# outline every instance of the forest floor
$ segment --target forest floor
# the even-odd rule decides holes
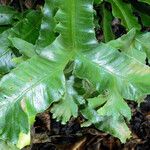
[[[133,116],[129,124],[127,125],[129,126],[131,131],[132,131],[132,136],[125,144],[121,144],[121,143],[118,139],[113,137],[106,133],[99,131],[92,126],[87,128],[81,128],[80,126],[81,122],[82,124],[83,118],[80,117],[76,119],[72,119],[66,124],[68,125],[62,125],[51,118],[51,114],[49,112],[45,112],[40,114],[36,117],[36,121],[32,129],[32,144],[27,148],[22,149],[25,150],[149,150],[150,148],[150,96],[148,96],[145,100],[145,102],[141,103],[140,107],[138,107],[136,103],[132,102],[128,102],[129,106],[131,107]]]

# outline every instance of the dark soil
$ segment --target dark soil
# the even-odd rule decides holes
[[[140,107],[138,107],[136,103],[132,102],[129,102],[129,106],[131,107],[133,115],[129,126],[132,132],[132,138],[128,140],[125,144],[121,144],[120,140],[111,136],[110,135],[103,132],[99,131],[93,127],[85,128],[80,128],[80,123],[82,122],[82,118],[72,119],[70,121],[67,125],[62,125],[51,118],[51,114],[47,112],[40,114],[36,117],[36,121],[32,130],[32,143],[30,147],[22,149],[25,150],[149,150],[150,148],[150,96],[148,96],[145,101],[146,102],[141,103]]]

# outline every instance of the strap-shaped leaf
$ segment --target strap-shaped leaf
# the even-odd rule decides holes
[[[60,34],[52,44],[41,51],[40,54],[41,55],[51,60],[56,59],[53,57],[53,53],[57,53],[57,51],[61,51],[64,55],[65,56],[60,56],[65,58],[65,64],[71,60],[75,57],[75,53],[77,53],[80,51],[85,51],[95,47],[97,44],[97,40],[96,42],[93,24],[93,9],[92,0],[82,1],[78,0],[64,1],[59,0],[57,4],[60,6],[58,12],[57,12],[55,17],[58,22],[56,26],[56,31],[60,33]],[[77,107],[74,111],[73,108],[77,106],[76,105],[73,101],[73,99],[74,94],[72,93],[73,95],[69,95],[72,94],[68,91],[66,91],[66,93],[62,99],[62,101],[57,104],[54,105],[54,108],[52,108],[52,112],[54,113],[55,118],[56,118],[63,121],[63,123],[68,121],[71,116],[76,116]],[[64,110],[64,108],[60,105],[66,105],[67,102],[71,103],[72,103],[72,107],[70,108],[71,113],[65,113],[59,112],[56,110],[60,109]],[[70,102],[69,102],[69,98],[67,97],[70,97]],[[64,63],[63,60],[62,63]]]
[[[0,63],[1,61],[0,66],[0,74],[4,74],[8,72],[12,69],[14,65],[12,61],[12,58],[16,57],[15,56],[9,47],[11,44],[7,38],[8,38],[10,29],[8,29],[8,30],[4,32],[1,34],[0,35]]]
[[[0,125],[1,128],[0,133],[2,139],[13,141],[11,142],[17,143],[19,132],[23,132],[27,133],[29,126],[28,122],[33,118],[35,114],[46,109],[52,101],[59,100],[64,93],[63,84],[65,81],[61,82],[63,74],[62,72],[66,64],[66,56],[61,55],[61,59],[57,54],[60,52],[64,52],[59,50],[59,47],[57,47],[57,52],[56,49],[49,51],[49,55],[51,59],[51,63],[48,61],[41,58],[37,57],[32,58],[26,62],[25,62],[19,66],[8,75],[3,78],[0,84],[1,86],[1,93],[0,97],[1,97],[0,101],[1,107],[0,105],[2,115],[0,115],[2,122]],[[7,119],[11,121],[16,119],[16,114],[18,114],[16,122],[8,124],[6,122]],[[11,103],[11,108],[7,109],[8,102]],[[70,57],[67,57],[67,62],[69,61]],[[15,126],[15,130],[11,130],[14,128]],[[52,63],[52,61],[55,62],[56,63]],[[21,105],[19,104],[21,100]],[[71,17],[68,20],[70,21]],[[56,62],[59,60],[59,63]],[[55,72],[54,70],[55,67]],[[23,73],[22,71],[23,68]],[[52,81],[54,82],[49,82]]]
[[[13,46],[19,50],[20,54],[22,54],[27,57],[30,58],[34,56],[35,55],[36,55],[35,49],[34,45],[26,41],[19,38],[15,38],[17,37],[13,38],[9,38],[12,43]]]
[[[148,0],[140,0],[138,1],[144,2],[150,5],[150,1]]]
[[[19,19],[21,16],[19,13],[12,8],[10,7],[1,5],[0,8],[0,25],[9,25],[14,23],[15,21],[15,19]]]
[[[135,29],[133,29],[130,31],[125,35],[124,35],[116,40],[112,40],[107,44],[115,48],[119,49],[124,52],[130,56],[134,57],[135,58],[141,62],[145,64],[146,55],[150,60],[150,46],[149,42],[150,34],[148,33],[137,34]]]
[[[41,22],[41,17],[42,17],[40,12],[38,11],[32,11],[28,13],[24,19],[17,23],[14,27],[10,29],[9,34],[8,36],[13,37],[17,37],[27,41],[28,42],[33,43],[31,44],[35,44],[36,41],[38,37],[39,33],[39,29]]]
[[[12,58],[16,57],[15,56],[12,52],[11,49],[6,46],[0,46],[0,74],[2,75],[8,72],[14,67],[14,63],[12,62]]]
[[[64,86],[65,81],[62,68],[59,63],[62,58],[58,58],[58,64],[36,56],[32,58],[21,64],[7,75],[0,81],[0,121],[1,119],[0,126],[0,138],[4,140],[8,140],[13,143],[17,144],[18,137],[20,132],[28,133],[29,127],[29,122],[32,122],[35,115],[40,112],[48,108],[52,102],[57,101],[64,95],[65,89],[65,84]]]
[[[131,111],[129,107],[125,101],[123,100],[122,96],[118,93],[118,89],[115,89],[115,87],[111,87],[107,92],[107,96],[106,97],[107,101],[105,105],[99,109],[97,111],[100,116],[104,116],[105,118],[102,124],[103,125],[98,125],[98,124],[95,126],[102,130],[106,132],[108,132],[116,137],[120,137],[118,138],[124,143],[127,141],[125,140],[130,138],[131,131],[129,130],[124,119],[124,117],[129,121],[131,118]]]
[[[45,3],[45,4],[42,10],[43,13],[41,14],[43,15],[41,25],[38,39],[36,41],[35,45],[32,44],[20,38],[9,38],[11,41],[14,47],[18,49],[22,55],[23,54],[25,55],[23,56],[32,57],[37,53],[34,51],[39,51],[41,50],[52,43],[55,39],[56,38],[55,35],[54,28],[56,24],[54,20],[54,15],[55,11],[54,0],[46,0]]]
[[[74,77],[72,77],[67,81],[66,82],[66,91],[64,96],[63,96],[61,101],[53,105],[52,109],[51,110],[52,114],[53,112],[53,118],[57,118],[58,121],[62,121],[63,125],[64,124],[68,121],[69,121],[70,117],[77,117],[78,113],[78,107],[76,103],[76,99],[78,98],[78,94],[77,93],[74,89],[73,87],[74,81]]]
[[[56,26],[56,31],[60,34],[56,40],[46,49],[38,52],[43,56],[49,59],[52,57],[47,54],[52,50],[53,52],[54,50],[55,49],[60,49],[64,51],[68,51],[72,53],[79,51],[84,51],[88,50],[97,46],[97,42],[95,37],[93,21],[93,1],[91,0],[82,1],[78,0],[57,0],[57,5],[59,8],[56,14],[55,18],[58,23]],[[70,60],[72,57],[74,56],[70,56]]]
[[[88,120],[82,123],[83,128],[84,127],[90,126],[91,124],[95,124],[93,125],[100,123],[102,123],[104,121],[104,117],[100,116],[97,112],[96,109],[105,104],[107,100],[104,95],[100,95],[98,96],[93,98],[89,98],[87,99],[88,103],[89,104],[84,107],[86,108],[81,109],[81,114]]]
[[[148,32],[146,33],[145,33],[137,35],[136,39],[135,37],[135,42],[136,48],[140,51],[144,51],[147,55],[147,56],[150,61],[150,42],[149,44],[150,33]]]
[[[112,23],[113,17],[111,11],[109,11],[106,7],[105,3],[103,3],[101,8],[102,20],[102,25],[104,37],[104,42],[107,42],[114,39],[114,35],[112,29]]]
[[[92,12],[92,1],[82,2],[73,0],[71,1],[66,1],[72,9],[71,11],[67,4],[64,8],[59,9],[57,14],[57,18],[59,16],[59,12],[62,10],[67,13],[63,16],[68,18],[65,25],[64,19],[60,20],[64,26],[68,31],[64,32],[62,27],[60,31],[61,34],[52,45],[45,48],[41,53],[47,54],[50,60],[50,64],[49,61],[42,59],[38,60],[39,57],[32,58],[20,65],[13,71],[4,78],[2,80],[0,84],[2,91],[0,96],[1,98],[1,105],[3,105],[1,112],[3,112],[3,116],[1,116],[4,121],[1,125],[1,135],[5,140],[9,139],[11,141],[17,141],[18,134],[22,131],[27,132],[28,126],[24,124],[20,130],[20,120],[19,118],[24,115],[25,122],[27,123],[28,119],[24,112],[19,104],[19,102],[23,99],[22,103],[27,105],[24,109],[28,114],[28,116],[32,118],[36,113],[41,111],[45,109],[48,104],[50,105],[50,102],[48,103],[48,100],[55,101],[60,99],[64,92],[63,88],[63,84],[66,81],[61,82],[64,75],[60,73],[65,67],[68,62],[72,57],[72,54],[69,54],[70,51],[80,50],[84,50],[85,45],[87,47],[96,43],[97,43],[94,37],[94,31],[91,32],[92,28],[87,27],[86,31],[82,24],[89,23],[89,25],[93,25],[92,21],[93,17]],[[18,123],[6,125],[5,119],[7,116],[10,120],[16,115],[14,114],[19,113],[22,116],[18,117]],[[16,128],[16,131],[10,135],[8,133],[15,124]],[[12,102],[12,106],[10,110],[6,110],[7,102]],[[85,36],[80,39],[76,36],[80,34],[85,32]],[[79,18],[72,16],[73,15],[79,15]],[[80,26],[76,27],[77,21]],[[82,42],[82,49],[80,46]],[[5,97],[7,99],[3,102]],[[79,8],[82,8],[80,12]],[[91,30],[88,33],[87,30]],[[41,66],[42,64],[47,66]],[[37,84],[35,87],[35,81]],[[62,51],[62,46],[63,48],[64,51]],[[10,114],[10,112],[15,112],[13,113]],[[49,91],[46,93],[47,89]],[[68,53],[65,52],[68,51]]]
[[[86,127],[92,124],[97,124],[102,122],[103,120],[104,122],[104,118],[99,115],[96,110],[90,107],[86,106],[87,107],[82,110],[81,111],[82,115],[89,121],[84,122],[82,125],[82,127]]]
[[[138,2],[132,2],[131,0],[131,2],[133,9],[134,12],[138,13],[139,17],[140,15],[141,22],[143,26],[148,27],[150,26],[150,13],[149,9],[150,11],[150,6],[142,2],[136,1]]]
[[[75,94],[73,88],[73,84],[67,85],[70,81],[65,81],[63,70],[64,70],[69,61],[75,60],[74,74],[78,77],[87,80],[94,85],[95,89],[99,92],[108,92],[107,100],[104,99],[101,103],[90,105],[81,112],[86,118],[98,128],[108,132],[118,137],[124,142],[129,136],[129,131],[124,121],[124,117],[130,120],[130,112],[129,108],[123,99],[124,98],[135,100],[144,96],[150,92],[150,69],[146,66],[135,59],[123,53],[118,52],[116,49],[104,44],[98,45],[94,35],[93,18],[93,0],[58,0],[57,3],[58,10],[55,17],[57,23],[56,30],[59,34],[59,35],[52,44],[44,48],[37,49],[37,51],[40,56],[35,56],[20,64],[0,81],[0,121],[0,138],[4,140],[8,140],[16,144],[20,133],[28,133],[30,123],[32,123],[36,114],[46,109],[54,102],[56,102],[52,107],[52,111],[57,120],[61,120],[66,123],[71,116],[76,116],[77,112],[77,107],[74,101]],[[124,136],[120,137],[120,133],[116,132],[115,121],[117,122],[117,127],[120,127],[122,133],[127,132]],[[71,112],[67,114],[62,106],[66,106],[66,104],[71,103],[69,110]],[[114,108],[109,112],[108,111],[110,108],[109,104],[114,104]],[[41,30],[40,36],[44,36],[44,32]],[[45,38],[42,44],[48,44]],[[100,106],[98,111],[95,106]],[[47,5],[49,11],[52,9]],[[43,25],[47,22],[43,20]],[[63,112],[58,112],[59,108]],[[52,31],[47,28],[46,31]],[[77,95],[77,101],[80,103]],[[106,121],[102,123],[105,119],[106,116]],[[9,104],[12,107],[8,107]]]
[[[54,30],[55,26],[54,15],[55,13],[54,0],[46,0],[45,3],[44,7],[42,11],[43,11],[43,16],[41,25],[40,34],[37,41],[36,42],[36,48],[37,50],[45,47],[51,44],[55,39],[55,35]]]
[[[38,29],[40,25],[40,21],[41,17],[39,13],[40,12],[33,11],[28,14],[27,14],[26,18],[17,23],[15,26],[10,29],[7,30],[1,34],[0,35],[0,63],[1,61],[0,68],[0,74],[4,74],[10,71],[14,65],[12,61],[12,58],[14,58],[14,54],[13,53],[9,47],[11,46],[11,42],[9,41],[8,37],[18,37],[23,39],[29,42],[34,43],[35,43],[36,40],[38,35],[39,31]]]
[[[57,13],[56,15],[56,19],[59,23],[56,27],[56,32],[57,30],[60,34],[60,37],[66,49],[70,50],[74,49],[75,50],[87,50],[94,46],[97,42],[95,39],[95,34],[93,28],[93,11],[92,0],[80,1],[82,0],[64,0],[58,0],[58,1],[60,8]]]
[[[121,96],[115,88],[111,87],[105,94],[106,95],[100,95],[97,97],[88,99],[88,106],[84,109],[81,112],[84,117],[88,120],[88,122],[92,123],[99,129],[109,133],[114,136],[119,138],[123,143],[127,140],[126,139],[130,138],[130,133],[131,133],[128,128],[123,117],[127,118],[129,121],[131,117],[131,113],[130,109],[126,103],[122,98]],[[86,123],[82,124],[85,125],[85,124]],[[93,115],[92,113],[93,111]]]
[[[130,138],[130,132],[124,120],[124,117],[130,120],[131,116],[130,109],[126,103],[123,99],[124,98],[132,100],[137,100],[143,97],[150,93],[150,68],[134,59],[134,58],[119,52],[111,47],[105,44],[101,44],[97,49],[88,52],[83,55],[77,56],[75,63],[74,74],[80,78],[85,79],[92,83],[99,92],[105,91],[105,97],[98,97],[88,100],[88,108],[83,109],[81,112],[86,119],[88,119],[88,125],[90,121],[99,129],[109,133],[119,138],[123,142],[125,142],[127,138]]]
[[[123,2],[122,0],[107,0],[111,3],[112,7],[112,12],[114,16],[115,17],[121,19],[121,21],[122,25],[123,25],[129,30],[130,30],[134,27],[138,30],[140,30],[141,27],[140,26],[138,23],[137,19],[134,17],[131,7],[131,5]]]
[[[147,66],[139,62],[135,59],[131,57],[121,53],[114,49],[104,44],[101,44],[98,48],[90,52],[84,56],[81,55],[77,57],[77,59],[75,65],[75,69],[74,73],[81,78],[87,79],[88,80],[94,84],[97,90],[104,90],[113,83],[121,94],[123,98],[132,100],[136,100],[150,93],[150,68]]]

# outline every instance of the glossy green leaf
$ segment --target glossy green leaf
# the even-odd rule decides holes
[[[0,68],[0,74],[4,74],[9,72],[14,66],[14,62],[13,64],[12,59],[15,57],[13,52],[10,48],[11,44],[10,39],[9,41],[8,37],[18,37],[23,39],[29,42],[34,43],[35,43],[36,40],[39,32],[38,28],[40,27],[40,21],[41,17],[39,13],[35,11],[33,11],[28,14],[27,14],[26,18],[17,23],[15,26],[5,31],[1,34],[0,35],[0,63],[1,61]],[[34,26],[32,25],[35,24]]]
[[[54,15],[55,13],[54,0],[46,0],[45,3],[43,10],[42,8],[43,16],[43,17],[41,25],[40,34],[37,41],[36,42],[36,47],[37,49],[41,49],[51,44],[55,39],[55,35],[54,31],[55,25]]]
[[[118,137],[123,143],[130,137],[130,132],[123,117],[130,121],[131,117],[131,113],[130,109],[124,100],[125,99],[135,100],[140,102],[140,99],[150,93],[150,69],[145,65],[139,62],[134,58],[119,52],[111,47],[110,47],[105,44],[101,44],[97,49],[88,52],[83,55],[77,56],[75,63],[75,67],[74,74],[83,79],[87,80],[93,84],[97,90],[101,92],[104,91],[106,92],[105,96],[96,97],[88,100],[88,108],[86,108],[81,111],[83,115],[87,120],[88,124],[92,123],[99,129],[109,133],[114,136]]]
[[[60,100],[64,96],[65,92],[65,82],[63,74],[63,71],[67,63],[74,57],[73,55],[78,51],[83,51],[95,46],[97,42],[94,35],[93,26],[93,17],[92,0],[82,1],[69,0],[64,2],[60,1],[58,6],[60,7],[56,15],[57,20],[60,23],[57,25],[57,29],[60,33],[59,37],[50,45],[40,51],[40,55],[45,57],[49,59],[49,60],[36,56],[20,64],[17,68],[12,71],[1,80],[0,85],[1,89],[0,96],[0,105],[1,111],[0,120],[3,120],[0,125],[0,137],[5,140],[8,140],[14,143],[17,143],[18,136],[20,132],[27,133],[29,128],[28,122],[35,116],[35,114],[45,110],[52,102]],[[15,120],[18,113],[17,121],[12,124],[8,124],[7,120]],[[13,106],[9,109],[7,108],[8,102]],[[80,9],[78,11],[74,8],[78,7]],[[15,130],[10,130],[15,127]],[[86,29],[84,25],[87,25]],[[81,37],[78,35],[82,35]]]
[[[8,140],[13,143],[17,144],[18,137],[20,132],[27,133],[29,130],[29,123],[31,119],[38,113],[43,111],[49,107],[52,102],[57,101],[64,95],[65,89],[65,84],[64,86],[65,80],[63,74],[62,65],[61,67],[59,63],[61,59],[61,57],[58,61],[58,63],[41,58],[36,56],[19,65],[19,66],[10,73],[3,78],[0,82],[1,91],[0,94],[0,121],[1,119],[0,126],[0,138],[4,140]],[[8,107],[8,105],[11,106],[12,107]]]
[[[111,47],[110,47],[105,44],[101,44],[99,47],[94,50],[89,52],[83,56],[81,55],[77,57],[75,64],[75,69],[74,73],[79,77],[85,79],[86,79],[94,85],[97,90],[101,91],[107,89],[108,86],[112,84],[112,80],[119,92],[122,96],[123,98],[133,100],[137,100],[142,97],[147,95],[150,91],[150,68],[134,59],[134,58],[119,52]]]
[[[141,1],[133,2],[131,0],[132,7],[134,12],[136,12],[136,13],[140,18],[140,23],[141,23],[143,27],[149,27],[150,25],[150,5],[146,4],[148,3],[139,2]]]
[[[148,33],[144,33],[140,34],[136,33],[135,29],[132,29],[132,30],[125,35],[124,35],[116,40],[111,41],[107,44],[115,48],[119,49],[124,52],[130,56],[134,57],[135,58],[141,62],[145,64],[146,56],[150,59],[150,46],[149,42],[150,34]]]
[[[92,123],[99,129],[109,133],[110,134],[114,136],[119,138],[121,141],[121,142],[125,143],[126,139],[130,138],[130,135],[131,133],[127,126],[125,122],[124,117],[128,120],[132,119],[131,118],[131,113],[130,109],[127,104],[122,98],[120,94],[118,92],[114,87],[109,88],[105,94],[106,95],[99,95],[99,96],[94,98],[88,99],[88,107],[81,111],[84,116],[88,121],[86,122],[90,122]],[[89,114],[91,114],[92,117],[91,118]]]
[[[136,40],[135,38],[136,44],[135,42],[136,48],[140,51],[144,51],[147,55],[147,56],[150,61],[150,42],[149,44],[150,33],[148,32],[146,33],[145,33],[137,35]]]
[[[133,43],[134,46],[134,42],[133,42],[136,36],[136,30],[134,28],[131,30],[126,34],[125,34],[119,38],[115,40],[113,40],[107,43],[109,45],[113,47],[122,51],[126,51],[125,52],[129,50]]]
[[[61,6],[56,15],[58,21],[61,22],[62,26],[60,26],[60,22],[57,26],[57,30],[59,29],[61,34],[55,41],[53,44],[43,49],[40,54],[44,56],[50,60],[50,62],[44,58],[39,60],[39,57],[32,58],[18,66],[18,67],[9,74],[3,78],[0,85],[2,90],[0,97],[1,97],[1,101],[4,101],[4,96],[6,98],[5,102],[7,107],[7,102],[10,101],[13,103],[11,108],[6,110],[3,103],[2,102],[3,106],[0,112],[4,112],[3,113],[1,120],[7,117],[7,120],[11,120],[11,118],[14,118],[16,114],[20,114],[24,118],[26,123],[33,118],[35,114],[42,111],[48,107],[52,102],[57,101],[63,97],[65,91],[63,83],[65,83],[62,72],[67,64],[72,58],[74,53],[78,50],[86,50],[97,43],[94,36],[93,25],[92,21],[93,17],[92,1],[84,2],[77,1],[71,0],[73,1],[68,1],[60,2],[59,7],[63,4],[64,8],[62,9]],[[24,124],[20,127],[21,123],[17,123],[15,132],[13,133],[9,131],[14,125],[5,127],[6,122],[3,121],[1,127],[1,137],[6,140],[7,139],[15,143],[17,140],[18,135],[21,131],[26,132],[28,131],[28,126]],[[80,8],[81,6],[85,6],[83,11],[76,11],[76,5]],[[66,13],[59,18],[62,10]],[[68,19],[66,24],[64,18],[67,17]],[[82,25],[88,24],[87,29]],[[86,34],[79,38],[79,34]],[[24,112],[23,109],[28,114],[28,118]],[[15,108],[15,114],[11,113]],[[23,120],[19,120],[20,117],[18,117],[17,122]],[[24,105],[21,107],[18,102]],[[77,18],[75,17],[76,15],[81,17]],[[14,86],[12,88],[6,88]],[[75,23],[78,22],[78,24]]]
[[[95,109],[93,108],[97,108],[104,104],[106,101],[106,99],[104,95],[100,95],[97,97],[87,99],[88,103],[88,105],[89,107]]]
[[[22,56],[16,57],[13,58],[12,61],[15,65],[15,67],[19,64],[27,60],[29,58],[23,55]]]
[[[105,121],[104,119],[102,124],[98,123],[94,126],[100,130],[106,131],[105,132],[110,134],[114,136],[119,138],[123,144],[124,143],[125,143],[128,138],[129,140],[131,136],[131,132],[126,124],[126,122],[125,122],[123,117],[117,118],[112,117],[112,119],[110,116],[109,118],[106,118]]]
[[[97,112],[96,109],[103,105],[104,103],[105,105],[106,100],[103,95],[99,95],[99,96],[92,98],[87,99],[88,103],[89,104],[84,106],[86,107],[80,110],[82,115],[84,116],[85,119],[86,117],[86,121],[85,121],[80,125],[83,127],[87,127],[93,124],[96,125],[94,124],[102,123],[104,121],[104,117],[100,116]]]
[[[11,49],[6,46],[0,46],[0,74],[2,74],[2,75],[8,72],[14,67],[14,62],[13,64],[12,58],[16,57],[15,56],[11,50]]]
[[[35,49],[34,45],[26,41],[19,38],[9,38],[11,41],[14,47],[18,49],[20,53],[27,57],[29,57],[29,58],[34,56],[35,55],[36,55]]]
[[[83,109],[82,108],[81,113],[85,119],[86,118],[88,120],[85,125],[85,121],[82,125],[83,126],[85,126],[83,127],[88,126],[92,124],[94,124],[101,123],[104,119],[104,118],[100,116],[97,112],[97,111],[90,107],[86,106],[87,107]]]
[[[17,20],[21,18],[21,16],[17,11],[10,7],[1,5],[0,8],[0,25],[9,25],[14,23],[15,21],[16,18]]]
[[[77,117],[78,115],[78,107],[76,103],[76,99],[78,98],[78,94],[77,93],[74,89],[73,87],[74,81],[74,77],[70,77],[70,78],[66,83],[66,91],[64,96],[63,96],[61,101],[53,105],[52,109],[51,110],[52,114],[53,112],[53,118],[57,118],[58,121],[61,121],[61,119],[63,124],[65,124],[73,115],[73,117]]]
[[[102,21],[102,25],[104,37],[104,42],[107,42],[114,39],[114,35],[112,29],[112,23],[113,17],[111,11],[110,11],[105,7],[105,3],[103,3],[102,6],[101,10],[102,8],[102,19],[103,17]]]
[[[21,54],[23,54],[28,57],[31,57],[36,54],[35,50],[43,49],[45,47],[49,45],[54,41],[55,37],[54,29],[55,25],[54,16],[55,9],[54,8],[54,4],[53,0],[47,0],[45,3],[43,10],[42,8],[43,15],[40,29],[40,33],[38,38],[35,44],[35,45],[30,44],[32,43],[28,43],[28,42],[18,38],[10,38],[10,39],[12,42],[13,46],[19,50]],[[15,61],[17,60],[16,58]]]
[[[58,22],[60,22],[56,25],[56,29],[60,34],[52,44],[41,51],[40,55],[44,56],[45,57],[50,60],[54,60],[53,53],[57,53],[57,51],[61,51],[66,55],[64,56],[66,60],[70,61],[74,58],[75,54],[81,51],[84,51],[94,47],[98,44],[95,38],[94,30],[92,29],[93,25],[93,17],[92,0],[84,1],[76,1],[74,0],[70,1],[68,0],[67,2],[63,3],[63,1],[59,1],[58,3],[60,7],[60,8],[57,12],[55,17]],[[66,95],[60,103],[54,105],[54,109],[53,107],[52,110],[54,113],[55,118],[64,122],[67,122],[71,115],[75,116],[76,115],[75,111],[77,108],[74,111],[73,108],[67,108],[70,109],[70,113],[62,113],[63,109],[61,105],[66,105],[66,103],[72,103],[72,106],[76,107],[72,97],[74,94],[72,93],[73,95],[70,95],[70,100],[69,102],[68,94],[72,94],[68,91],[66,91]],[[78,7],[79,9],[78,11],[74,8]],[[58,112],[58,109],[62,109],[62,111]],[[77,97],[77,101],[81,101]]]
[[[137,19],[133,14],[131,7],[131,5],[123,2],[124,1],[118,0],[107,0],[111,3],[112,7],[112,12],[114,16],[115,17],[121,19],[121,21],[122,25],[123,25],[129,30],[131,30],[133,27],[137,29],[138,30],[142,29],[141,28],[139,24],[138,23]]]
[[[129,107],[125,101],[123,100],[122,96],[118,93],[118,89],[117,89],[114,87],[110,87],[107,92],[107,98],[106,96],[107,101],[105,105],[99,109],[97,111],[100,116],[106,116],[107,119],[103,121],[102,125],[99,126],[99,129],[104,130],[102,131],[108,132],[116,137],[120,137],[119,138],[124,144],[126,141],[126,139],[129,139],[131,133],[127,126],[125,121],[123,117],[124,117],[129,121],[131,118],[131,111]],[[113,84],[112,86],[114,86]]]
[[[108,116],[101,116],[101,115],[100,111],[99,113],[95,110],[89,107],[88,107],[81,111],[82,114],[88,121],[85,122],[81,125],[85,127],[90,125],[93,124],[94,124],[96,128],[112,135],[119,138],[123,144],[124,143],[125,143],[127,138],[128,140],[131,136],[131,133],[124,119],[121,115],[118,117],[114,117],[113,115],[117,116],[116,115],[117,112],[117,114],[120,113],[116,110],[112,110],[112,106],[107,106],[109,105],[105,106],[104,105],[104,109],[109,109],[108,112],[113,113]],[[122,108],[124,107],[122,106],[121,106]],[[103,110],[103,106],[102,109]],[[116,107],[116,104],[115,105]]]
[[[41,17],[42,19],[41,13],[37,11],[32,11],[28,13],[25,18],[18,23],[12,28],[10,29],[9,34],[8,36],[13,37],[17,37],[27,41],[28,42],[33,43],[31,44],[35,44],[36,41],[39,35],[39,30],[41,22]]]
[[[48,55],[49,51],[51,51],[51,49],[58,49],[58,48],[64,51],[68,51],[72,53],[76,52],[77,51],[85,51],[95,47],[97,44],[96,37],[95,39],[95,34],[93,28],[94,28],[93,21],[93,9],[92,0],[83,1],[67,0],[64,4],[64,0],[60,0],[57,2],[57,6],[61,6],[60,7],[56,14],[55,18],[58,23],[55,30],[60,33],[60,34],[50,47],[46,49],[41,51],[41,55],[49,59],[50,59]],[[70,60],[71,58],[73,56],[70,56]]]
[[[94,124],[97,128],[107,132],[119,138],[124,143],[130,136],[130,132],[124,120],[125,119],[130,120],[131,116],[130,110],[124,99],[134,100],[138,102],[145,96],[150,93],[150,68],[131,56],[119,51],[111,45],[102,43],[99,45],[95,37],[93,21],[93,0],[60,0],[52,1],[46,1],[43,11],[43,19],[41,23],[41,17],[39,12],[31,16],[31,21],[24,19],[23,23],[19,24],[18,29],[14,28],[11,31],[12,35],[6,34],[3,41],[9,37],[11,46],[15,46],[23,55],[28,56],[27,60],[23,61],[14,69],[8,74],[3,77],[0,82],[0,139],[12,142],[21,148],[26,144],[19,141],[18,138],[22,139],[20,135],[28,134],[31,125],[33,124],[36,114],[43,111],[51,106],[51,110],[53,113],[53,117],[65,124],[71,117],[76,117],[80,112],[87,120],[84,125]],[[121,16],[125,21],[127,28],[129,29],[134,26],[138,28],[131,11],[126,14]],[[118,12],[123,9],[119,4],[126,4],[121,1],[113,0],[117,6]],[[37,55],[33,55],[34,51],[30,50],[35,48]],[[55,39],[54,32],[59,33]],[[134,39],[134,34],[128,41]],[[58,8],[56,15],[54,11]],[[34,22],[35,17],[37,22],[35,24]],[[132,18],[125,18],[129,16]],[[116,129],[119,128],[120,132]],[[123,43],[127,43],[125,40]],[[85,101],[87,98],[87,104]],[[41,29],[39,30],[41,24]]]

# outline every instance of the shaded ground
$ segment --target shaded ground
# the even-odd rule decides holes
[[[36,121],[32,130],[32,142],[31,146],[22,150],[29,150],[27,149],[36,150],[149,150],[150,148],[150,96],[146,98],[145,102],[141,104],[140,108],[134,103],[129,103],[129,104],[132,109],[133,114],[132,119],[130,123],[130,128],[132,132],[132,139],[128,140],[126,144],[121,144],[119,140],[118,139],[113,137],[108,134],[101,132],[97,130],[93,127],[87,128],[80,128],[80,123],[82,122],[82,118],[79,118],[75,120],[73,118],[66,126],[62,125],[51,118],[51,114],[47,112],[40,114],[36,117]]]

